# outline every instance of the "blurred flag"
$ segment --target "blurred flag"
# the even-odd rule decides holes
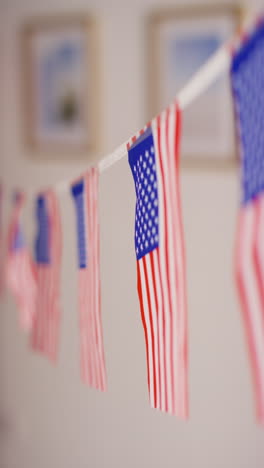
[[[83,382],[102,391],[106,390],[106,375],[104,351],[101,317],[100,264],[99,241],[98,198],[98,170],[93,168],[86,173],[82,179],[72,185],[72,193],[75,205],[76,213],[78,244],[78,256],[79,276],[78,280],[79,298],[79,316],[80,336],[81,358],[81,373]]]
[[[231,69],[231,75],[237,122],[237,126],[240,142],[240,147],[242,186],[242,201],[240,210],[236,243],[236,275],[239,295],[241,302],[250,354],[252,364],[257,406],[257,418],[264,423],[264,245],[263,241],[264,231],[264,26],[263,21],[246,41],[234,57]]]
[[[58,349],[59,329],[61,313],[60,304],[60,277],[62,246],[61,220],[60,216],[59,205],[55,192],[51,189],[38,196],[36,203],[36,212],[38,229],[35,247],[35,256],[37,275],[37,290],[36,313],[31,339],[32,348],[41,352],[49,357],[52,361],[56,361]]]
[[[25,201],[24,193],[18,192],[14,196],[14,205],[8,232],[8,245],[6,271],[6,277],[7,285],[12,292],[17,303],[20,313],[20,323],[23,329],[27,330],[31,330],[33,317],[35,313],[36,301],[36,276],[33,262],[26,244],[22,230],[21,219],[22,211]]]
[[[142,319],[145,334],[150,402],[152,407],[174,414],[183,419],[188,418],[188,370],[187,347],[187,312],[185,266],[185,255],[179,181],[179,150],[181,126],[181,114],[175,102],[171,107],[156,118],[128,144],[129,162],[134,179],[136,195],[135,232],[135,245],[137,261],[138,292]]]

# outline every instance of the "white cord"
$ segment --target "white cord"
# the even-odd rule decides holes
[[[211,85],[218,77],[229,69],[232,60],[231,45],[235,48],[239,47],[240,43],[240,38],[236,37],[232,41],[230,41],[220,48],[193,76],[179,93],[176,99],[181,110],[185,109],[187,107]],[[127,142],[122,144],[115,150],[100,161],[99,160],[98,166],[100,173],[101,173],[113,166],[113,165],[127,155]],[[67,192],[72,181],[68,180],[64,180],[53,185],[54,190],[58,193],[62,194]],[[256,21],[251,18],[247,25],[246,30],[250,31]]]

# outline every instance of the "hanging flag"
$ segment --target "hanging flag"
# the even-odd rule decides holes
[[[80,340],[81,366],[81,374],[83,382],[102,391],[106,391],[106,374],[101,316],[100,279],[99,227],[98,212],[98,172],[97,168],[93,168],[86,173],[82,179],[72,185],[72,194],[75,206],[76,213],[78,244],[78,264],[79,268],[78,287]]]
[[[231,77],[237,121],[237,126],[240,144],[242,199],[239,217],[236,245],[236,277],[245,325],[246,333],[252,365],[257,408],[257,417],[264,424],[264,251],[263,246],[264,224],[264,23],[262,22],[242,46],[240,50],[234,56],[231,69]]]
[[[59,205],[55,192],[51,189],[38,196],[36,203],[36,212],[38,229],[35,246],[35,258],[37,274],[37,289],[36,314],[33,326],[31,340],[32,348],[46,355],[53,361],[56,361],[58,349],[59,329],[61,313],[60,304],[60,278],[62,247],[62,240],[61,223]]]
[[[28,331],[32,328],[32,323],[36,308],[36,276],[34,266],[28,249],[25,240],[22,230],[21,219],[22,211],[25,201],[24,193],[19,192],[14,193],[14,205],[8,232],[8,248],[7,253],[6,276],[7,285],[12,292],[14,296],[18,306],[20,314],[20,323],[23,329]]]
[[[152,407],[174,414],[183,419],[188,418],[188,370],[187,347],[187,310],[185,268],[185,255],[179,181],[179,150],[181,126],[181,112],[174,102],[170,108],[157,117],[128,144],[128,157],[135,184],[136,198],[135,229],[135,246],[137,262],[138,293],[145,336],[150,402]]]

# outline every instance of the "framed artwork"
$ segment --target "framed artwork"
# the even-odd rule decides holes
[[[148,59],[149,63],[148,90],[148,120],[168,106],[172,100],[194,74],[217,50],[224,42],[231,38],[240,27],[242,20],[242,11],[238,7],[230,6],[198,7],[193,6],[188,9],[174,9],[166,11],[160,11],[150,16],[148,26]],[[181,154],[183,165],[199,167],[206,166],[210,167],[232,165],[236,160],[234,120],[229,77],[226,75],[221,77],[204,93],[187,108],[183,112]]]
[[[98,88],[96,27],[92,19],[85,16],[33,20],[24,26],[22,36],[23,98],[23,121],[25,125],[25,137],[27,145],[31,148],[35,155],[40,154],[62,156],[72,155],[77,156],[95,150],[98,142]]]

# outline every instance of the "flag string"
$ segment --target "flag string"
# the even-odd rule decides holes
[[[245,36],[247,36],[260,20],[260,16],[254,16],[253,21],[251,16],[245,19],[243,28],[241,28],[240,32],[221,46],[190,79],[175,98],[181,110],[186,108],[207,89],[215,80],[229,69],[231,62],[233,51],[238,49],[243,42]],[[130,138],[112,152],[96,163],[100,173],[101,173],[107,170],[127,155],[127,143],[132,139]],[[69,180],[65,180],[52,184],[52,188],[59,194],[67,193],[73,179]]]

